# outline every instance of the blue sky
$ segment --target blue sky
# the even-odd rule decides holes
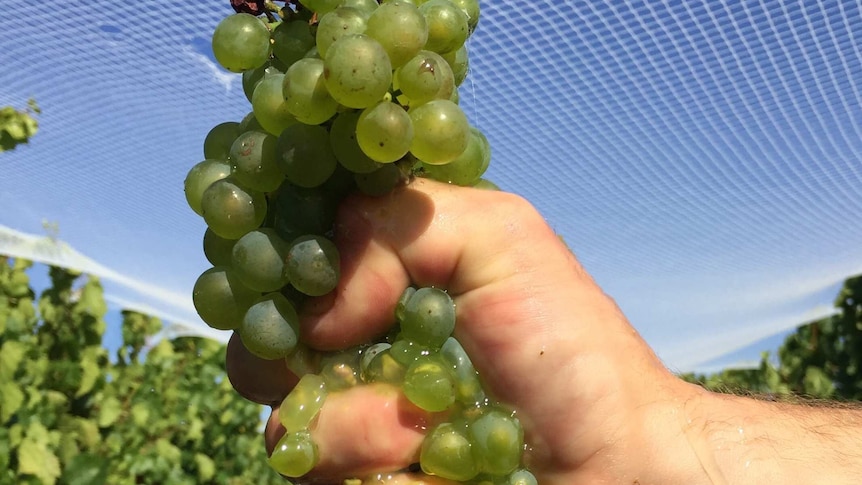
[[[463,109],[492,142],[493,158],[488,176],[498,184],[531,200],[669,365],[681,370],[758,357],[757,342],[829,312],[836,288],[845,277],[862,272],[862,227],[855,220],[862,202],[862,54],[862,15],[858,3],[835,1],[733,1],[555,2],[544,0],[515,5],[484,1],[480,25],[470,42],[471,72],[460,90]],[[209,128],[222,121],[241,119],[248,110],[237,76],[218,70],[207,53],[210,31],[229,10],[216,1],[206,7],[150,1],[131,3],[65,2],[54,9],[15,11],[0,18],[0,104],[22,105],[32,95],[44,109],[34,144],[3,155],[0,232],[44,236],[43,220],[58,224],[58,238],[77,252],[55,251],[50,256],[104,270],[109,296],[116,302],[150,309],[193,331],[201,328],[190,304],[191,285],[207,265],[199,246],[205,225],[185,206],[181,183],[188,169],[202,158],[201,143]],[[14,245],[0,238],[0,250]]]

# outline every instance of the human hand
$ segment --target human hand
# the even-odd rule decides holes
[[[418,180],[388,196],[373,199],[355,196],[342,205],[334,238],[341,252],[342,277],[337,289],[329,295],[311,300],[301,311],[303,341],[319,350],[337,350],[373,340],[387,332],[399,296],[408,284],[445,288],[456,302],[457,317],[456,336],[470,356],[490,396],[513,407],[525,429],[528,465],[541,484],[644,483],[668,460],[658,443],[662,437],[677,438],[675,409],[697,392],[670,374],[534,208],[519,197],[506,193],[463,188]],[[424,432],[442,417],[416,409],[397,389],[384,385],[370,385],[330,394],[312,431],[321,460],[309,477],[331,482],[404,469],[416,462]],[[296,381],[282,363],[270,364],[266,373],[239,348],[228,359],[229,378],[243,395],[270,398],[276,404]],[[265,433],[270,451],[284,430],[278,425],[276,408]],[[432,477],[421,483],[449,483]]]

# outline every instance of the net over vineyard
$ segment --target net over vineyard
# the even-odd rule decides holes
[[[862,271],[862,104],[862,5],[847,1],[795,1],[499,2],[483,1],[480,27],[469,40],[470,72],[460,91],[460,104],[471,122],[487,136],[494,154],[487,178],[533,202],[666,362],[676,370],[688,370],[746,356],[735,352],[757,341],[828,313],[842,279]],[[240,77],[216,66],[209,43],[214,27],[231,10],[227,1],[200,2],[66,2],[37,8],[7,7],[0,19],[0,105],[24,106],[31,96],[42,106],[39,131],[29,144],[0,155],[0,252],[82,269],[104,277],[107,295],[115,305],[155,313],[171,324],[165,335],[200,334],[226,340],[230,333],[211,330],[197,317],[190,294],[195,280],[209,265],[200,248],[206,224],[187,208],[182,184],[190,166],[203,159],[202,140],[211,127],[224,121],[240,121],[247,112]]]

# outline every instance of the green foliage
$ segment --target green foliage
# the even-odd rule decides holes
[[[10,106],[0,108],[0,152],[13,149],[18,145],[24,143],[28,143],[29,139],[38,131],[38,123],[33,116],[41,112],[34,99],[28,100],[28,108],[21,110],[17,110]]]
[[[804,396],[823,399],[862,400],[862,315],[862,275],[847,279],[835,302],[837,314],[797,328],[792,335],[788,336],[778,351],[778,366],[771,364],[768,352],[762,356],[758,369],[728,370],[709,376],[686,374],[681,377],[691,382],[697,382],[709,389],[727,392],[749,392],[762,395],[787,396]]]
[[[113,363],[102,345],[106,308],[99,279],[56,268],[50,268],[52,286],[37,298],[28,282],[29,262],[0,257],[0,484],[206,484],[284,483],[266,464],[260,429],[260,407],[238,397],[224,375],[224,345],[200,338],[180,338],[173,341],[162,340],[149,348],[150,339],[161,327],[160,320],[134,312],[123,311],[122,345]]]

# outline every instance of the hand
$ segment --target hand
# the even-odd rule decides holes
[[[418,180],[388,196],[374,199],[356,196],[343,204],[336,227],[336,241],[342,256],[342,280],[334,293],[313,300],[302,310],[302,339],[317,350],[340,349],[372,340],[388,331],[397,299],[408,284],[446,288],[456,301],[457,323],[455,334],[470,356],[491,396],[516,408],[530,446],[526,462],[541,484],[648,483],[652,468],[669,460],[654,442],[665,435],[678,436],[679,420],[673,411],[700,391],[670,374],[534,208],[519,197],[506,193],[463,188]],[[424,431],[440,418],[413,407],[395,388],[375,384],[329,395],[312,434],[319,447],[321,461],[310,477],[334,481],[403,469],[416,462]],[[241,348],[228,358],[229,377],[243,395],[267,396],[277,403],[295,381],[279,362],[263,373]],[[270,450],[283,432],[274,413],[266,430],[266,440]],[[258,376],[255,382],[240,376],[243,372]],[[447,483],[432,479],[421,483]]]

